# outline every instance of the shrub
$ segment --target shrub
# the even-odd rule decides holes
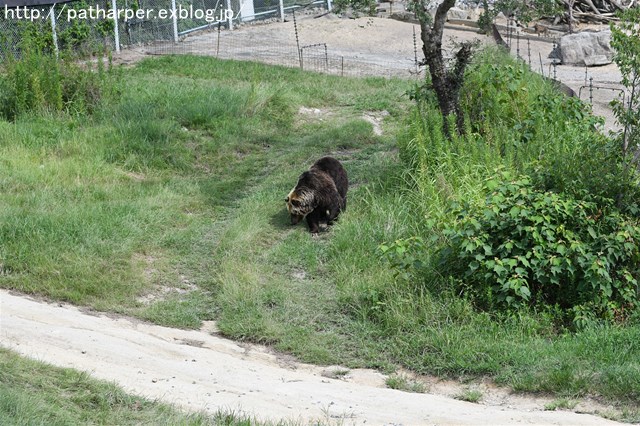
[[[458,221],[445,229],[444,233],[450,240],[449,246],[441,251],[442,259],[463,290],[485,307],[509,308],[535,304],[555,305],[568,311],[571,318],[578,327],[593,318],[620,319],[638,303],[639,252],[640,230],[637,221],[627,219],[614,208],[612,200],[602,200],[598,203],[574,199],[564,195],[536,190],[528,177],[513,178],[504,171],[501,177],[485,181],[486,201],[480,206],[465,205],[457,210]]]
[[[357,16],[361,14],[368,16],[375,16],[376,6],[376,1],[372,0],[335,0],[333,3],[333,11],[338,14],[346,12],[350,10]]]
[[[35,48],[24,49],[21,59],[9,58],[6,62],[4,75],[0,74],[0,116],[12,120],[24,113],[31,111],[62,111],[74,114],[92,113],[99,105],[105,92],[113,90],[115,86],[111,83],[110,76],[111,72],[106,70],[102,64],[102,58],[99,58],[97,69],[93,70],[90,66],[82,66],[70,60],[57,59],[54,55]]]

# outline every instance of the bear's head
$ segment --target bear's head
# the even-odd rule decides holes
[[[288,195],[285,200],[287,204],[287,210],[289,211],[291,219],[291,224],[294,225],[298,223],[316,208],[313,192],[296,187]]]

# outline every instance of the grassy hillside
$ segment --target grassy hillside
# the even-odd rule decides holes
[[[164,325],[197,328],[202,320],[217,320],[221,332],[232,338],[269,344],[309,362],[393,370],[400,365],[421,373],[466,379],[487,376],[518,391],[549,392],[565,397],[592,395],[633,405],[640,401],[640,329],[636,326],[604,326],[573,334],[557,328],[549,313],[530,311],[502,318],[479,310],[440,279],[434,288],[417,279],[400,279],[382,256],[378,245],[431,231],[424,225],[431,211],[447,209],[435,186],[423,186],[422,199],[415,198],[416,180],[398,157],[397,136],[416,124],[408,122],[413,105],[406,94],[412,83],[400,80],[339,78],[262,65],[185,56],[155,58],[123,71],[119,96],[106,100],[93,115],[38,113],[20,115],[15,122],[0,121],[0,286],[104,310],[128,314]],[[350,177],[349,208],[331,230],[314,239],[302,225],[290,227],[283,199],[298,177],[318,157],[329,154],[343,161]],[[441,181],[440,189],[474,186],[482,164],[468,164],[457,182]],[[388,113],[380,137],[362,115]],[[632,420],[637,412],[625,413]]]

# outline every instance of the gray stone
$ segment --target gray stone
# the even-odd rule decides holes
[[[468,11],[457,7],[453,7],[448,11],[447,16],[447,20],[457,19],[459,20],[463,20],[468,19],[469,14]]]
[[[559,47],[562,64],[591,66],[598,65],[611,64],[614,52],[610,45],[611,35],[611,30],[596,32],[582,32],[563,36],[560,40]]]

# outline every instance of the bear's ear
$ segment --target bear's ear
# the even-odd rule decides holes
[[[289,197],[287,196],[285,200],[286,203],[290,202],[289,201]]]

